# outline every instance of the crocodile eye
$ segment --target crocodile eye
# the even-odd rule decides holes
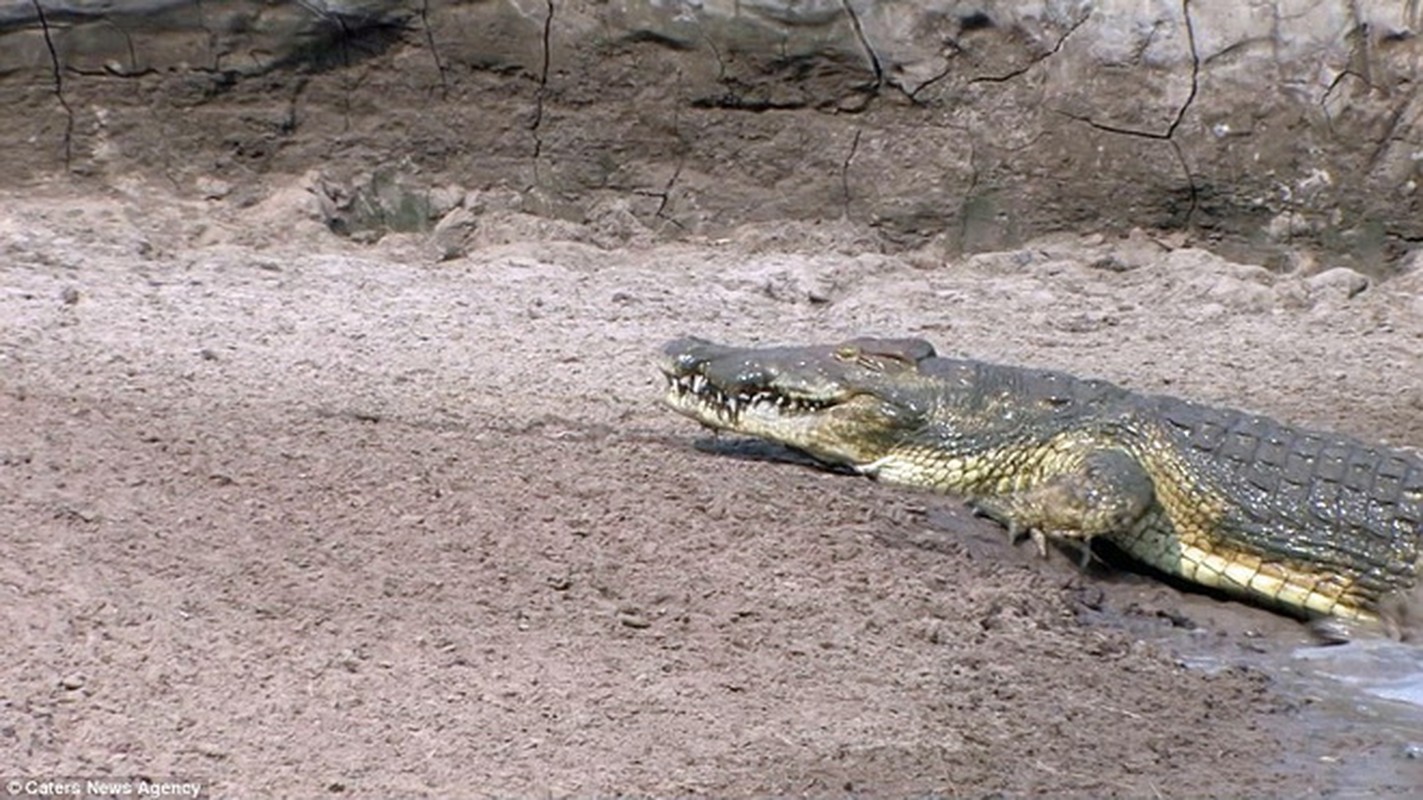
[[[859,359],[861,355],[861,349],[852,345],[844,345],[837,348],[834,354],[835,358],[842,361],[855,361]]]

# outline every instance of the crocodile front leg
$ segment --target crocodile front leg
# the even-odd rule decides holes
[[[972,502],[974,509],[1007,527],[1011,543],[1016,544],[1025,532],[1031,536],[1041,555],[1046,556],[1048,538],[1073,540],[1083,543],[1083,566],[1090,557],[1090,542],[1094,537],[1128,531],[1148,511],[1155,499],[1154,484],[1140,463],[1129,454],[1118,448],[1092,450],[1076,458],[1066,459],[1045,478],[1028,489],[975,498]]]

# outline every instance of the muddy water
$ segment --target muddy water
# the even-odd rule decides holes
[[[1326,790],[1334,797],[1408,796],[1423,793],[1423,645],[1385,640],[1362,640],[1334,646],[1280,644],[1265,642],[1227,654],[1215,646],[1203,647],[1202,637],[1175,637],[1170,645],[1189,667],[1211,671],[1244,666],[1270,674],[1280,694],[1299,703],[1299,722],[1311,735],[1305,748],[1290,755],[1283,767],[1306,774],[1327,776],[1333,785]]]
[[[1423,650],[1419,646],[1388,641],[1361,640],[1334,647],[1302,647],[1291,652],[1291,667],[1306,677],[1311,677],[1352,688],[1369,700],[1390,701],[1389,705],[1396,706],[1402,716],[1411,718],[1417,723],[1423,723]],[[1423,724],[1419,724],[1414,731],[1423,731]]]

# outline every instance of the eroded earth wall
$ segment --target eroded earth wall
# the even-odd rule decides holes
[[[256,203],[275,176],[322,170],[336,204],[350,207],[364,186],[385,225],[420,228],[460,204],[463,190],[499,188],[524,210],[578,221],[613,206],[663,235],[706,234],[766,219],[848,219],[877,229],[886,248],[937,240],[956,250],[996,249],[1048,231],[1144,227],[1188,230],[1213,246],[1251,248],[1269,264],[1271,249],[1315,248],[1333,262],[1379,275],[1423,237],[1418,190],[1423,145],[1418,94],[1420,8],[1417,2],[1324,1],[872,2],[865,0],[619,0],[305,0],[0,0],[0,177],[14,185],[68,173],[99,183],[156,178],[179,190]]]

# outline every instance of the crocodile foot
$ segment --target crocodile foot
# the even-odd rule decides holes
[[[1015,519],[1011,518],[1008,504],[997,502],[992,498],[981,498],[970,503],[970,508],[974,515],[990,519],[1005,527],[1009,545],[1015,547],[1025,538],[1031,539],[1040,558],[1048,558],[1048,541],[1071,542],[1078,547],[1079,553],[1078,568],[1085,569],[1095,557],[1091,547],[1091,541],[1094,536],[1081,535],[1069,530],[1044,530],[1040,528],[1025,526]]]
[[[1071,541],[1081,546],[1081,566],[1085,567],[1092,560],[1091,541],[1094,537],[1127,532],[1155,500],[1154,486],[1142,466],[1127,453],[1116,449],[1103,449],[1090,452],[1028,489],[975,498],[972,503],[975,513],[992,519],[1007,528],[1010,543],[1015,545],[1026,535],[1031,537],[1041,555],[1046,556],[1048,540]]]

